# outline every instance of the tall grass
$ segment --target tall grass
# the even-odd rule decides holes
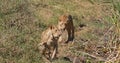
[[[78,57],[82,57],[86,58],[84,60],[89,63],[94,63],[98,62],[103,63],[102,61],[97,61],[98,59],[91,58],[91,56],[92,54],[101,53],[97,55],[103,58],[106,56],[105,59],[107,58],[107,60],[103,62],[117,62],[119,63],[120,56],[116,56],[119,55],[120,55],[120,49],[119,45],[120,31],[120,4],[119,0],[113,0],[113,2],[112,3],[111,0],[1,0],[0,3],[0,63],[45,63],[45,62],[42,58],[42,56],[39,52],[37,45],[40,41],[41,32],[46,29],[49,25],[53,24],[57,25],[58,19],[58,17],[64,13],[69,13],[73,16],[73,20],[75,27],[76,30],[75,35],[76,33],[75,40],[75,44],[71,46],[71,45],[66,46],[65,50],[65,52],[64,51],[59,51],[64,53],[61,54],[65,54],[68,53],[68,51],[74,51],[69,53],[71,53],[76,56]],[[109,31],[113,33],[112,34],[106,33],[107,35],[112,37],[111,39],[107,39],[108,41],[109,42],[103,41],[103,42],[98,39],[107,31],[105,30],[112,26],[114,27]],[[55,63],[70,63],[70,62],[63,59],[64,58],[59,58],[56,60],[52,62]],[[113,5],[112,9],[116,10],[111,12],[114,12],[110,15],[108,16],[104,9],[105,9],[109,10],[107,12],[110,12],[112,11],[108,8],[112,5]],[[79,25],[81,24],[85,24],[87,26],[80,29]],[[99,13],[101,14],[100,18],[98,17],[97,17]],[[100,8],[99,12],[98,13],[98,9],[96,7]],[[100,3],[98,4],[96,6],[96,3]],[[101,44],[98,43],[102,43],[102,48],[101,45]],[[107,15],[108,18],[106,18],[106,15]],[[72,49],[68,49],[70,48],[74,48]],[[111,1],[110,2],[107,2],[107,1]],[[66,49],[67,48],[68,48],[67,51]],[[114,52],[115,54],[115,55],[113,54]]]

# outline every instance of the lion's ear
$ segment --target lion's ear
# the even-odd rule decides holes
[[[62,19],[60,15],[59,20],[59,22],[63,21],[60,19]]]
[[[59,19],[59,23],[60,22],[63,20]]]
[[[52,25],[49,26],[50,29],[54,29],[56,27]]]
[[[71,22],[72,20],[72,16],[70,15],[68,15],[68,18]]]
[[[51,29],[54,27],[51,25],[48,27]]]

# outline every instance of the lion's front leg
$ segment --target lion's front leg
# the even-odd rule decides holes
[[[72,32],[71,37],[71,41],[73,41],[74,37],[74,26],[71,30],[71,34]]]
[[[51,60],[55,58],[57,58],[58,48],[58,43],[56,43],[55,45],[54,43],[53,52],[51,58]]]

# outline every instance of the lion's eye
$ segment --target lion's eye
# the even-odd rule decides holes
[[[58,31],[56,30],[55,30],[56,32]]]
[[[64,23],[60,24],[63,25],[64,25]]]

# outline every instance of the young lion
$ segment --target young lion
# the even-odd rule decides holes
[[[50,59],[48,60],[52,60],[55,56],[56,58],[56,55],[58,51],[58,43],[57,42],[61,34],[61,30],[60,32],[57,27],[53,26],[50,26],[47,30],[43,31],[42,35],[41,36],[41,43],[38,45],[40,50],[41,50],[43,56],[44,54],[45,58]],[[53,54],[52,55],[52,53],[53,53]]]
[[[66,30],[67,30],[68,36],[68,38],[66,42],[67,44],[69,41],[73,41],[74,37],[74,28],[72,16],[67,14],[65,14],[59,17],[58,28],[63,31]]]

